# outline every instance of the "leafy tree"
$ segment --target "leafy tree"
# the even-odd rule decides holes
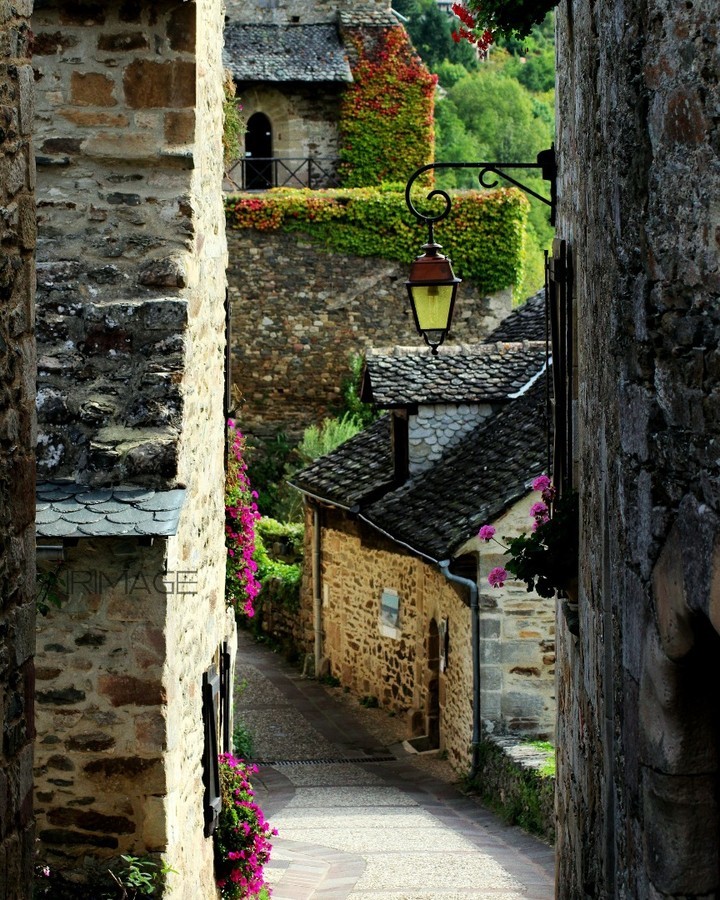
[[[445,60],[461,65],[468,71],[478,69],[478,60],[474,48],[465,42],[457,43],[452,39],[453,19],[440,9],[434,0],[396,0],[393,4],[395,10],[409,20],[404,24],[415,48],[425,63],[431,71],[437,72],[440,64]]]

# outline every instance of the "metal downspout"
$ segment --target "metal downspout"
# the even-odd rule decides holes
[[[319,507],[313,506],[313,549],[312,562],[313,596],[314,640],[314,673],[316,678],[320,677],[322,646],[322,603],[320,579],[321,542]]]
[[[472,662],[472,710],[473,720],[471,745],[472,749],[472,761],[469,776],[471,780],[477,776],[479,765],[480,722],[480,667],[479,644],[479,602],[478,589],[476,581],[456,575],[450,571],[450,560],[442,560],[438,564],[446,580],[466,586],[470,591]]]

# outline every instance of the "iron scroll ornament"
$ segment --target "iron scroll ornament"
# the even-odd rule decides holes
[[[424,165],[415,171],[407,182],[405,190],[405,198],[408,209],[417,219],[429,228],[429,242],[434,243],[434,225],[447,217],[452,209],[452,201],[446,190],[434,189],[427,194],[428,201],[440,196],[444,202],[444,208],[438,214],[430,215],[420,212],[412,202],[411,191],[415,181],[427,171],[446,169],[479,169],[478,178],[481,187],[489,189],[497,187],[499,177],[539,200],[550,207],[550,225],[555,226],[557,191],[557,169],[554,145],[538,154],[535,163],[469,162],[435,162]],[[542,196],[507,173],[507,169],[540,170],[543,179],[550,183],[550,198]]]

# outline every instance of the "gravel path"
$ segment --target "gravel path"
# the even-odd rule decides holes
[[[552,849],[516,828],[506,826],[480,805],[457,791],[449,765],[436,757],[406,754],[398,742],[405,736],[402,723],[380,710],[365,710],[339,689],[326,688],[303,677],[274,653],[240,633],[237,678],[248,684],[236,701],[236,715],[253,734],[255,759],[264,760],[255,778],[256,796],[278,833],[266,875],[276,900],[461,900],[476,898],[504,900],[550,900],[554,895],[554,865]]]

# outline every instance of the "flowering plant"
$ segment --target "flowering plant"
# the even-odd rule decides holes
[[[222,806],[214,837],[216,879],[222,900],[238,900],[257,897],[263,889],[268,896],[271,892],[264,880],[263,867],[269,861],[271,849],[270,837],[277,835],[277,830],[270,828],[259,805],[254,801],[254,795],[249,778],[257,772],[257,767],[226,753],[219,756],[219,766]]]
[[[497,33],[508,36],[512,34],[523,37],[529,34],[533,26],[542,22],[546,14],[557,5],[558,0],[465,0],[465,3],[453,3],[452,10],[462,23],[458,30],[453,32],[453,39],[457,42],[464,39],[478,46],[481,52],[486,51]]]
[[[561,593],[565,595],[577,585],[579,542],[579,509],[578,496],[576,491],[557,499],[555,489],[548,477],[543,475],[533,480],[533,489],[540,492],[542,498],[531,506],[530,515],[533,519],[532,533],[508,540],[508,547],[495,539],[495,528],[490,525],[482,525],[477,536],[486,542],[493,540],[505,549],[510,558],[504,567],[496,567],[488,574],[488,580],[492,587],[501,587],[508,578],[508,573],[525,582],[529,591],[535,590],[540,596],[549,598]]]
[[[226,562],[226,604],[234,608],[236,613],[243,612],[250,618],[254,615],[254,601],[260,589],[257,573],[257,565],[253,558],[255,547],[255,523],[260,517],[256,501],[258,495],[251,487],[244,458],[245,439],[233,420],[228,420],[228,455],[225,490],[225,507],[226,519],[225,526],[227,557]]]

